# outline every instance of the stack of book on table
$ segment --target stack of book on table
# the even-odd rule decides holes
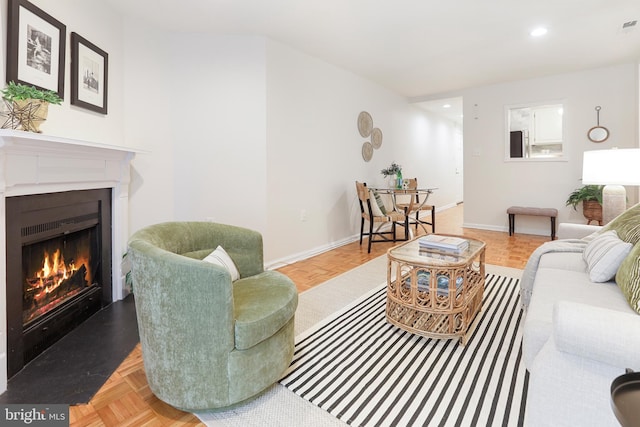
[[[432,234],[418,238],[420,249],[445,251],[459,254],[465,251],[469,246],[468,240],[462,238]]]

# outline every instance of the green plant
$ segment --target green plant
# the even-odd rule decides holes
[[[596,201],[602,205],[602,193],[603,185],[585,185],[571,192],[566,202],[566,206],[571,206],[575,209],[580,202],[587,201]]]
[[[41,90],[31,86],[25,85],[11,81],[6,88],[1,91],[3,98],[11,102],[29,99],[39,99],[54,104],[58,105],[62,103],[62,98],[60,98],[56,92],[49,90]]]
[[[398,173],[402,171],[402,167],[394,162],[392,162],[392,163],[388,168],[384,169],[381,170],[381,174],[385,177],[397,175]]]
[[[131,264],[130,260],[128,256],[128,252],[125,252],[122,256],[121,270],[124,275],[125,279],[125,287],[133,294],[133,279],[131,269]]]

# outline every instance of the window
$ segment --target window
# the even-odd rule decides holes
[[[563,126],[564,110],[562,103],[546,103],[515,106],[506,106],[506,130],[505,159],[510,160],[566,160]]]

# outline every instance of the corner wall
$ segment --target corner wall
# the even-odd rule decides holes
[[[464,226],[502,231],[509,230],[506,209],[512,205],[558,208],[558,222],[586,222],[582,214],[565,205],[566,198],[572,190],[581,186],[582,153],[587,150],[638,147],[638,64],[625,64],[616,66],[548,77],[500,84],[464,91],[465,185],[465,205]],[[565,130],[568,161],[540,162],[508,162],[504,160],[505,128],[505,105],[564,99]],[[549,219],[540,217],[517,217],[516,232],[543,235],[549,235]],[[597,144],[588,140],[587,131],[597,123],[595,109],[598,105],[602,107],[599,122],[610,130],[611,136],[607,141]],[[629,191],[629,204],[637,203],[637,193]]]

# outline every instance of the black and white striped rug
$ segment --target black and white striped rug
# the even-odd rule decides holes
[[[381,285],[349,306],[297,337],[294,360],[280,382],[288,389],[352,426],[523,426],[528,378],[521,357],[521,327],[522,313],[520,308],[518,279],[487,274],[483,306],[466,346],[460,345],[458,340],[438,340],[416,336],[387,323],[385,319],[385,286]]]

